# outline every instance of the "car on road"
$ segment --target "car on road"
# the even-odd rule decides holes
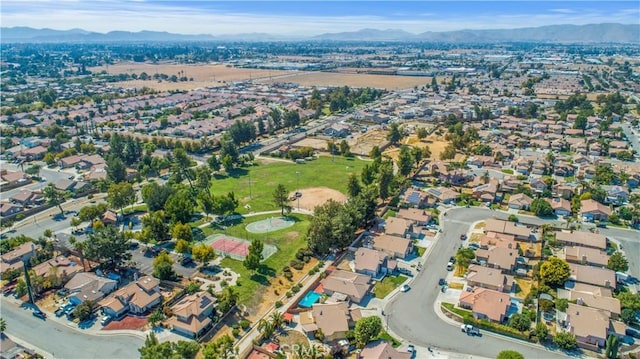
[[[461,234],[460,236],[460,240],[465,240],[467,239],[467,235],[465,234]]]
[[[447,267],[447,271],[452,271],[453,269],[454,263],[450,262],[448,262]]]
[[[479,336],[480,334],[480,332],[478,328],[473,326],[474,325],[466,324],[462,324],[461,327],[461,331],[471,336]]]
[[[404,284],[402,285],[400,290],[403,292],[406,292],[410,290],[410,286],[408,284]]]
[[[413,354],[415,353],[415,346],[413,344],[409,344],[407,348],[407,352]]]
[[[45,313],[38,309],[32,312],[32,315],[39,318],[44,320],[47,317]]]
[[[446,285],[447,283],[447,282],[444,278],[440,278],[438,282],[438,285],[441,286]]]

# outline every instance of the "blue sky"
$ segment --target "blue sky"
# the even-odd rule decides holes
[[[311,35],[328,32],[355,31],[364,28],[399,29],[415,33],[430,31],[444,31],[464,29],[498,29],[561,24],[581,24],[611,22],[634,24],[640,23],[640,3],[636,0],[622,1],[389,1],[227,1],[203,0],[199,1],[129,0],[2,0],[0,10],[2,26],[29,26],[37,28],[69,29],[76,28],[101,32],[116,30],[138,31],[143,30],[165,31],[189,34],[231,34],[257,32],[287,35]]]

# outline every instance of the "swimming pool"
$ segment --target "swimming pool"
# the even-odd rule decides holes
[[[312,291],[308,293],[307,293],[303,299],[298,303],[299,307],[308,308],[312,307],[313,304],[317,302],[322,295],[318,293]]]

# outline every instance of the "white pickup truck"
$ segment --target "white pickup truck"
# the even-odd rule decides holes
[[[480,332],[478,328],[473,326],[474,325],[466,324],[462,324],[461,327],[461,331],[471,336],[477,335],[478,337],[480,334]]]

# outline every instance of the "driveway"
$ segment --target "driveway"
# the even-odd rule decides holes
[[[402,295],[396,295],[387,305],[385,309],[389,328],[394,334],[411,343],[424,347],[435,347],[440,350],[477,355],[494,359],[500,351],[507,348],[520,352],[527,358],[538,358],[542,359],[566,357],[564,353],[548,350],[543,347],[483,332],[483,337],[469,337],[461,333],[458,326],[454,326],[442,321],[435,312],[434,305],[439,293],[438,278],[447,276],[446,264],[450,256],[454,254],[461,242],[459,238],[460,234],[467,232],[471,223],[494,216],[507,219],[508,214],[481,208],[460,208],[450,210],[444,218],[443,233],[442,237],[434,243],[434,247],[429,258],[424,266],[424,270],[418,273],[412,284],[412,290]],[[543,223],[546,221],[535,218],[524,217],[523,221],[539,222]]]

